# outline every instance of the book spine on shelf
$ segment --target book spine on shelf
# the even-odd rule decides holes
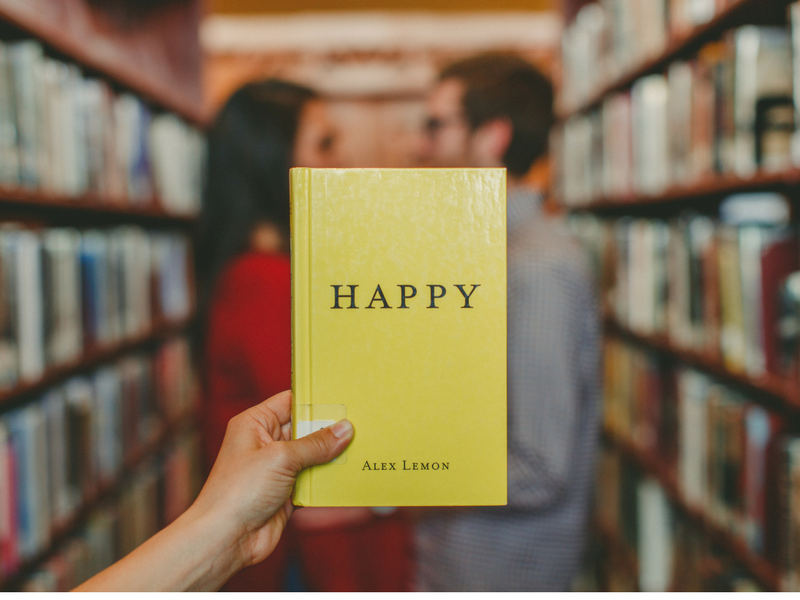
[[[88,500],[113,487],[123,473],[126,461],[157,439],[167,423],[172,423],[193,409],[194,396],[193,377],[187,341],[183,336],[161,343],[155,354],[129,356],[97,369],[92,375],[75,377],[43,394],[39,400],[0,416],[0,572],[5,578],[13,575],[18,565],[32,559],[48,547],[51,538],[71,522]],[[169,482],[167,498],[169,521],[184,511],[196,490],[195,446],[185,444],[171,460],[168,471],[176,480]],[[152,502],[143,517],[153,522],[143,526],[150,535],[162,526],[163,518],[151,514]],[[131,536],[133,547],[141,543],[143,532]]]
[[[187,508],[200,487],[195,466],[199,455],[199,440],[197,432],[187,431],[177,438],[155,457],[136,468],[116,497],[91,513],[85,524],[60,545],[59,550],[24,580],[19,587],[24,591],[68,591],[107,567],[145,541]]]
[[[666,368],[655,355],[619,340],[607,339],[605,352],[607,361],[612,362],[614,375],[605,381],[606,430],[674,470],[678,489],[686,505],[702,512],[709,519],[744,543],[756,555],[773,557],[776,553],[774,536],[770,532],[778,526],[777,515],[768,508],[778,486],[776,470],[768,468],[771,458],[770,449],[783,431],[783,419],[733,389],[698,371],[686,368]],[[678,407],[676,428],[673,432],[677,455],[673,461],[667,440],[654,438],[650,432],[668,432],[661,422],[669,412],[662,409],[676,401]],[[676,380],[675,397],[671,395],[667,380]],[[650,408],[641,410],[644,399]]]
[[[96,195],[104,202],[151,208],[156,197],[166,213],[191,216],[199,212],[202,190],[202,169],[205,157],[205,142],[201,133],[178,116],[167,112],[154,113],[150,106],[132,93],[114,93],[106,83],[85,75],[76,65],[46,55],[43,46],[36,39],[0,43],[0,174],[0,185],[21,186],[31,190],[68,198]]]
[[[730,31],[721,40],[707,43],[692,60],[675,62],[665,68],[665,73],[648,74],[632,83],[629,101],[625,93],[607,95],[596,109],[575,114],[563,123],[563,142],[556,157],[563,203],[572,206],[581,206],[604,200],[623,202],[632,194],[638,197],[656,197],[674,188],[704,181],[711,177],[726,175],[750,178],[759,170],[769,173],[782,172],[792,166],[793,98],[792,34],[788,28],[747,25]],[[626,102],[630,104],[630,120],[626,116]]]
[[[730,224],[698,214],[685,214],[667,221],[655,219],[632,219],[600,220],[588,215],[572,218],[584,224],[575,226],[576,232],[594,219],[595,238],[586,242],[602,245],[593,252],[616,274],[607,292],[616,321],[638,334],[665,337],[674,346],[716,359],[720,357],[729,370],[757,378],[768,375],[787,378],[795,374],[789,361],[781,357],[782,342],[779,336],[779,302],[783,281],[800,266],[796,229],[780,224]]]

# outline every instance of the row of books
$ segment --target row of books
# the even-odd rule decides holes
[[[694,60],[673,62],[664,74],[649,75],[636,81],[631,90],[608,95],[598,110],[572,117],[554,135],[560,170],[558,181],[561,196],[568,205],[582,205],[604,199],[622,200],[635,195],[659,195],[673,186],[688,185],[704,178],[730,174],[748,178],[758,171],[779,172],[800,164],[800,146],[795,138],[795,89],[800,87],[800,79],[793,71],[792,34],[800,47],[800,3],[791,6],[796,24],[791,28],[748,25],[728,32],[722,41],[706,44]]]
[[[606,262],[604,280],[608,288],[606,299],[616,321],[638,334],[664,337],[677,348],[695,351],[723,362],[728,370],[754,377],[772,374],[798,383],[797,365],[800,307],[795,288],[800,259],[797,230],[789,222],[789,203],[782,195],[764,193],[737,195],[722,202],[719,219],[688,212],[668,221],[627,217],[615,220],[599,220],[588,215],[573,219],[574,230],[593,246],[598,262]]]
[[[205,152],[203,135],[174,114],[157,114],[142,100],[128,93],[117,93],[107,82],[84,74],[79,67],[48,56],[40,43],[34,39],[0,43],[0,184],[27,188],[70,197],[92,195],[106,201],[151,207],[156,196],[165,210],[180,214],[194,214],[200,209],[201,171]]]
[[[695,370],[667,364],[656,355],[613,338],[606,341],[605,427],[616,436],[630,441],[643,452],[658,457],[675,471],[680,492],[686,503],[699,508],[711,520],[745,542],[752,551],[769,559],[785,575],[785,588],[797,590],[800,583],[800,531],[795,497],[800,489],[800,436],[790,433],[783,418],[756,403],[749,397]]]
[[[626,548],[611,549],[617,552],[626,550],[635,553],[638,569],[633,579],[614,574],[611,591],[758,591],[759,587],[752,577],[725,557],[681,511],[671,503],[664,489],[657,480],[644,474],[612,448],[605,447],[601,451],[598,463],[598,487],[596,499],[596,513],[600,523],[616,532]]]
[[[59,549],[21,585],[22,592],[61,592],[71,590],[126,555],[180,515],[191,503],[198,492],[202,480],[196,467],[199,459],[199,435],[189,432],[184,434],[161,454],[143,465],[126,481],[118,497],[93,512],[81,530],[60,544]]]
[[[188,317],[192,309],[189,270],[189,240],[184,234],[143,230],[137,227],[126,226],[113,229],[80,231],[66,228],[34,230],[15,225],[0,226],[0,389],[12,387],[20,381],[34,381],[42,376],[46,369],[74,362],[86,351],[147,334],[156,321],[174,322]]]
[[[182,337],[167,342],[152,355],[133,355],[125,357],[86,376],[76,376],[46,392],[40,399],[0,415],[0,578],[12,575],[23,562],[30,560],[49,547],[53,535],[69,523],[86,503],[118,479],[128,461],[159,436],[168,422],[191,411],[194,401],[193,382],[187,341]]]
[[[569,109],[589,100],[607,85],[661,54],[670,40],[684,35],[696,27],[708,22],[731,4],[734,0],[601,0],[585,5],[578,13],[575,19],[562,33],[562,62],[563,78],[562,105]]]

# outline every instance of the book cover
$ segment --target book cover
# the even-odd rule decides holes
[[[504,169],[292,169],[292,226],[293,436],[297,438],[347,417],[357,432],[346,452],[331,463],[306,469],[298,478],[293,499],[300,506],[382,506],[505,505],[507,500],[506,376],[506,181]]]

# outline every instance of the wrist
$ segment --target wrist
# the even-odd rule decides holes
[[[188,539],[194,540],[203,551],[206,574],[209,580],[206,585],[201,585],[199,589],[218,589],[237,572],[250,564],[241,542],[241,532],[235,522],[225,515],[225,511],[207,509],[196,501],[178,520]]]

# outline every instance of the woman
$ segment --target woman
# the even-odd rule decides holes
[[[197,265],[206,403],[204,414],[208,464],[212,464],[220,446],[228,420],[263,399],[291,386],[291,307],[289,241],[289,167],[336,167],[336,133],[327,118],[324,104],[312,90],[276,79],[244,85],[225,105],[209,133],[208,178],[198,248]],[[400,515],[382,517],[365,508],[305,509],[296,514],[289,529],[270,559],[235,576],[225,590],[281,590],[290,556],[300,558],[305,585],[315,591],[387,591],[408,589],[410,576],[410,529]]]

